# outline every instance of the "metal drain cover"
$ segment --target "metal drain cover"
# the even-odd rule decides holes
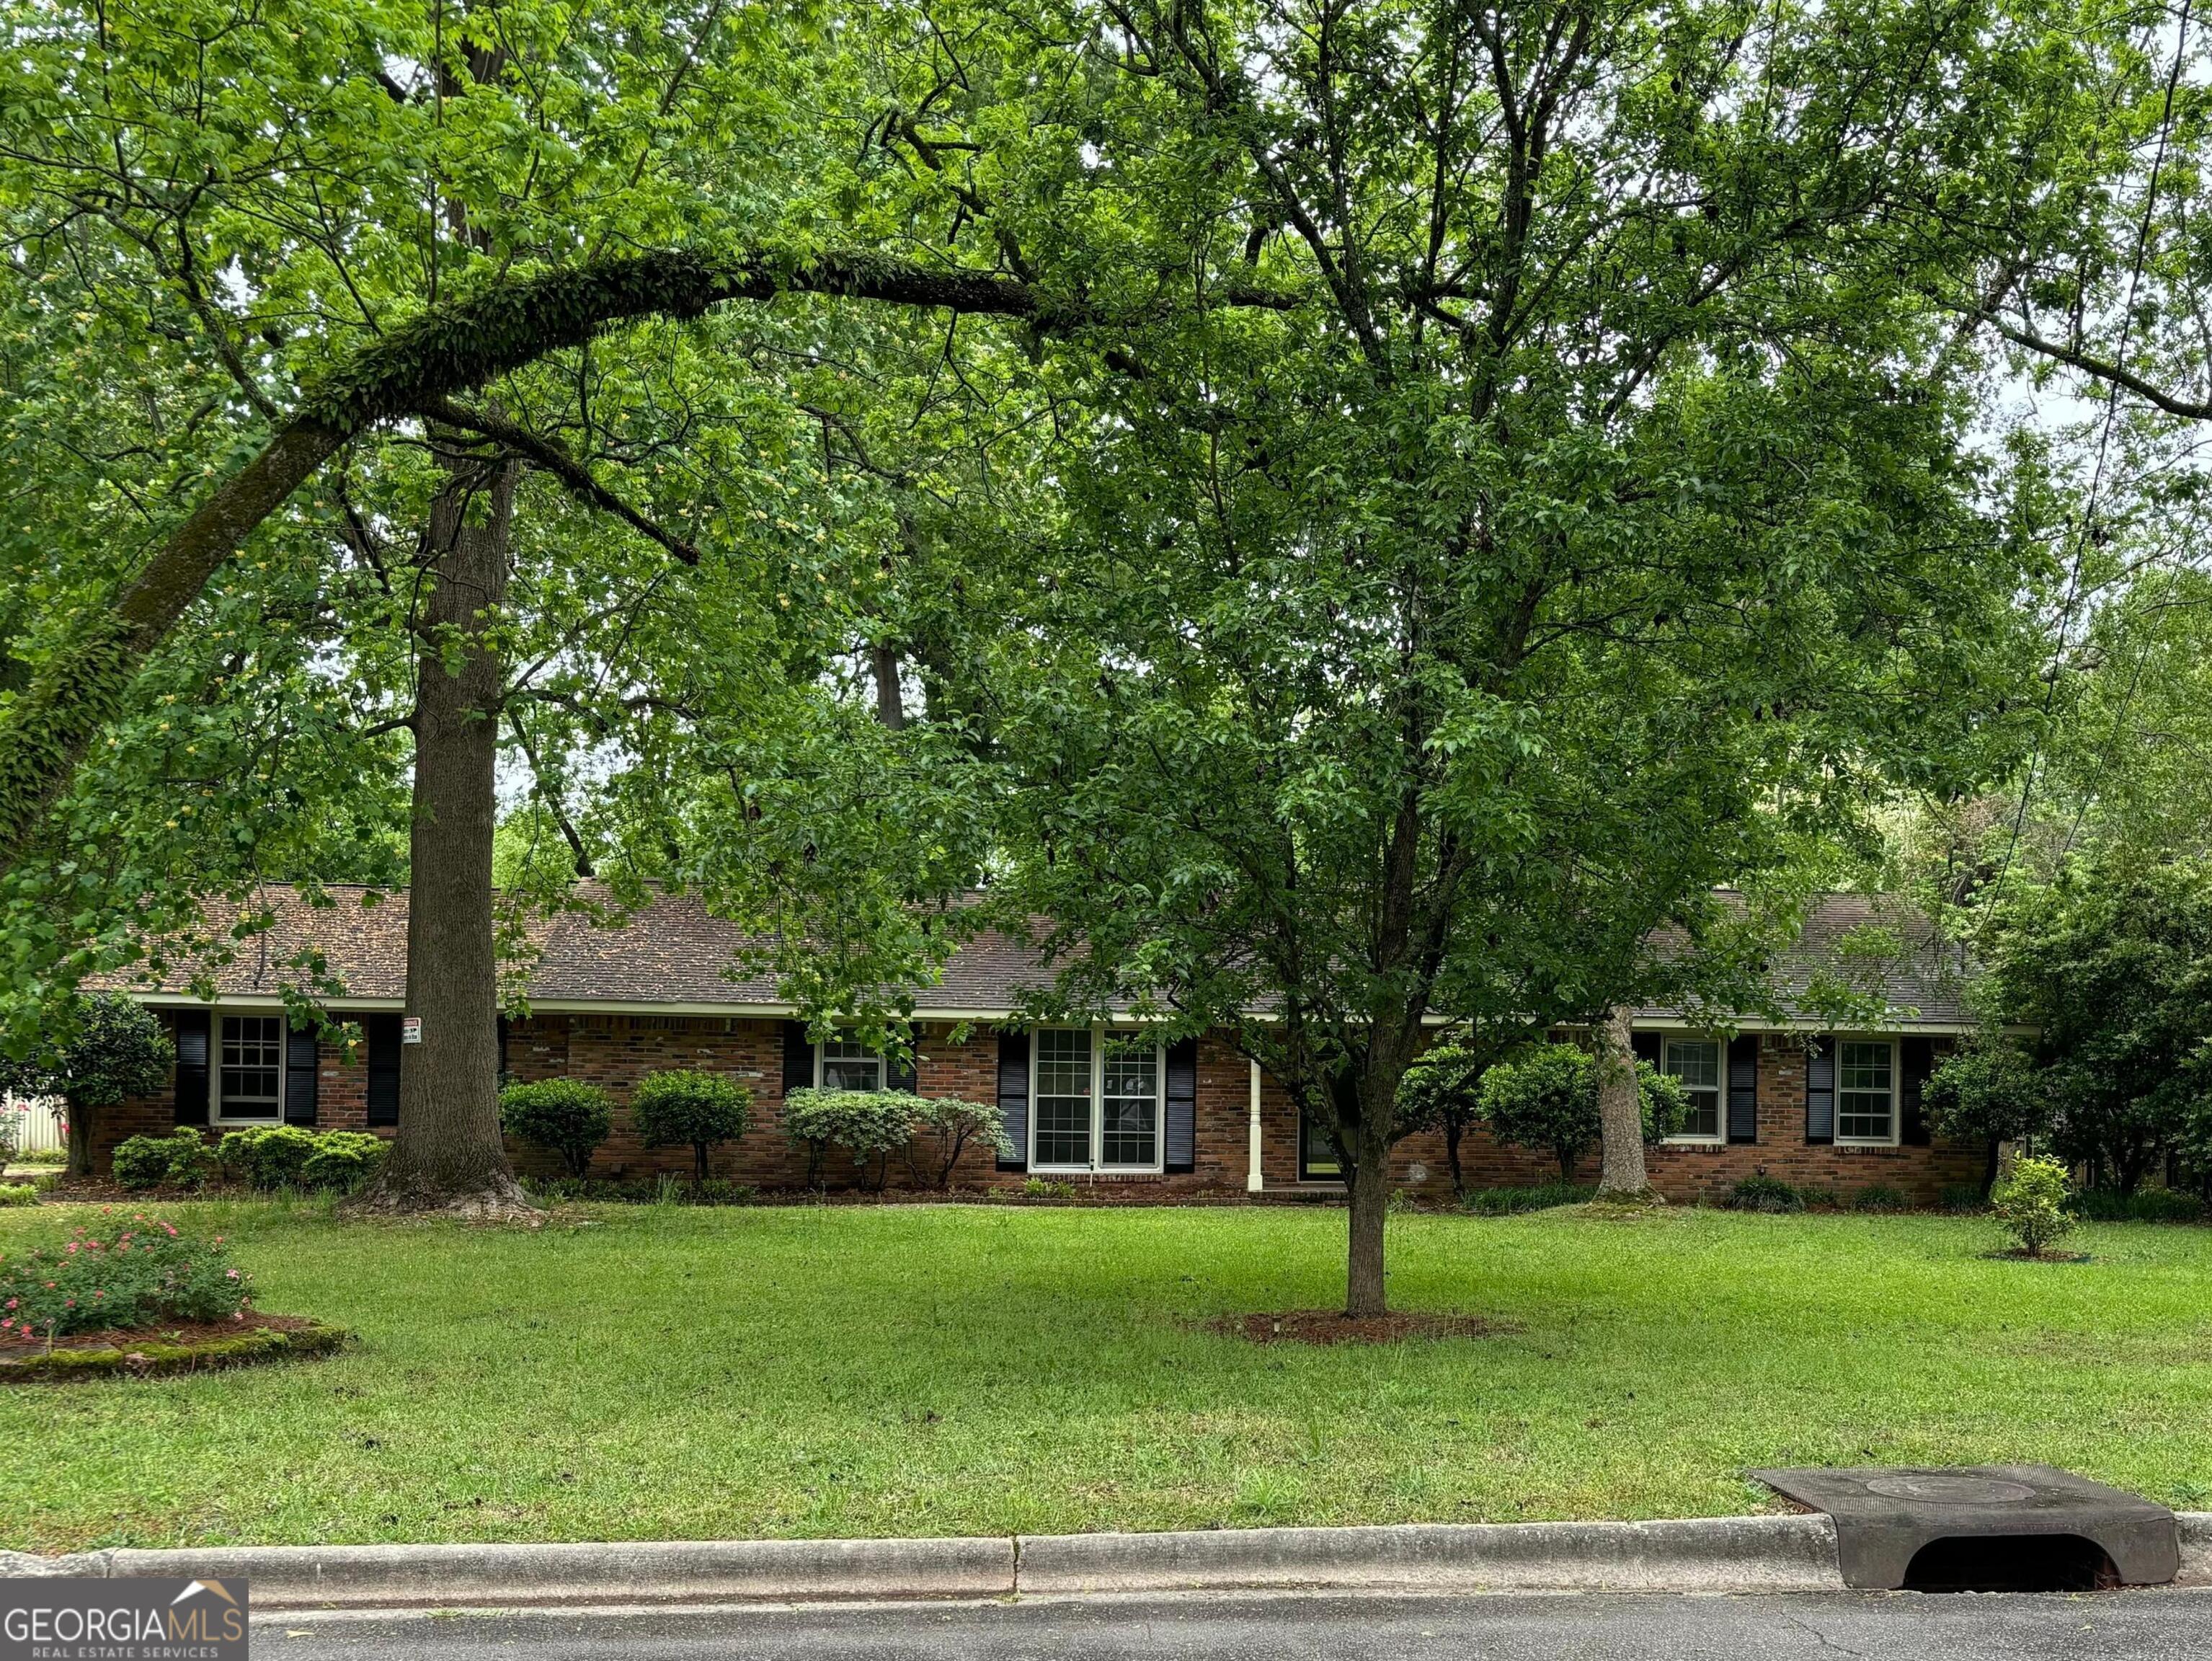
[[[2126,1585],[2155,1585],[2171,1581],[2179,1572],[2178,1534],[2172,1512],[2148,1500],[2049,1465],[2008,1465],[1977,1467],[1760,1469],[1750,1474],[1793,1500],[1830,1515],[1836,1524],[1840,1571],[1847,1586],[1891,1590],[1904,1586],[1915,1555],[1935,1540],[2069,1536],[2087,1540],[2103,1549]]]

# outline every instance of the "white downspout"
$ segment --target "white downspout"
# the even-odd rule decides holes
[[[1249,1095],[1248,1191],[1256,1193],[1263,1190],[1261,1103],[1261,1074],[1260,1064],[1255,1060],[1249,1062]]]

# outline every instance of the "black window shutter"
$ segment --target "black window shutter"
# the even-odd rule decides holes
[[[1649,1063],[1656,1068],[1662,1063],[1662,1034],[1651,1031],[1632,1031],[1631,1039],[1632,1054],[1636,1061]]]
[[[1754,1144],[1757,1140],[1757,1092],[1759,1037],[1752,1034],[1740,1034],[1729,1041],[1728,1050],[1728,1100],[1727,1141],[1733,1144]]]
[[[1169,1045],[1166,1054],[1164,1170],[1170,1173],[1188,1173],[1194,1171],[1195,1102],[1197,1085],[1197,1040],[1193,1037]]]
[[[316,1123],[319,1091],[319,1045],[316,1028],[310,1025],[290,1026],[287,1037],[283,1116],[287,1124],[311,1126]]]
[[[499,1085],[503,1088],[510,1080],[509,1056],[510,1024],[508,1017],[502,1013],[496,1017],[497,1074]]]
[[[793,1091],[813,1086],[815,1080],[814,1048],[808,1037],[805,1023],[795,1020],[783,1022],[783,1059],[782,1074],[783,1092],[787,1097]]]
[[[1900,1043],[1900,1142],[1905,1145],[1927,1146],[1930,1141],[1930,1131],[1923,1105],[1923,1089],[1933,1067],[1933,1040],[1924,1036],[1907,1036]]]
[[[210,1013],[204,1009],[188,1009],[177,1012],[174,1030],[176,1060],[174,1097],[174,1120],[178,1125],[205,1125],[209,1121],[210,1029]]]
[[[1026,1031],[1001,1034],[1000,1041],[998,1078],[998,1097],[1003,1127],[1015,1151],[1012,1157],[997,1160],[998,1171],[1017,1172],[1027,1171],[1027,1162],[1030,1038]]]
[[[398,1013],[370,1013],[363,1019],[367,1050],[366,1123],[371,1127],[397,1127],[399,1116],[399,1077],[402,1055],[401,1018]]]
[[[885,1071],[886,1089],[913,1093],[918,1092],[919,1031],[909,1035],[914,1047],[904,1060],[887,1061]]]
[[[1824,1036],[1813,1039],[1806,1062],[1806,1140],[1808,1144],[1831,1144],[1834,1141],[1835,1047],[1832,1037]]]

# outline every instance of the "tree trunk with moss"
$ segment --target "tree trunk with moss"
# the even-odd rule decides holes
[[[422,1021],[422,1042],[402,1049],[398,1127],[388,1160],[356,1206],[371,1212],[438,1212],[489,1220],[534,1215],[505,1154],[499,1119],[497,971],[492,878],[496,741],[504,666],[484,637],[505,599],[515,465],[504,459],[490,464],[457,460],[454,478],[433,504],[428,538],[435,581],[421,628],[416,709],[406,1010]]]

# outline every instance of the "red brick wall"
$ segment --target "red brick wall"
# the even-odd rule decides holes
[[[805,1178],[805,1152],[792,1148],[781,1129],[783,1023],[774,1019],[541,1013],[513,1023],[507,1048],[509,1074],[523,1080],[570,1075],[606,1086],[617,1101],[614,1132],[593,1161],[593,1176],[634,1182],[692,1170],[689,1147],[645,1148],[629,1122],[625,1105],[629,1091],[646,1073],[679,1067],[732,1074],[753,1093],[753,1122],[744,1139],[714,1151],[709,1165],[714,1176],[766,1189],[799,1187]],[[1743,1146],[1662,1145],[1646,1154],[1653,1184],[1676,1201],[1721,1200],[1740,1178],[1763,1172],[1802,1186],[1832,1189],[1845,1201],[1872,1183],[1892,1185],[1916,1203],[1934,1203],[1942,1186],[1979,1180],[1984,1153],[1978,1145],[1865,1148],[1808,1146],[1804,1141],[1804,1050],[1794,1036],[1765,1035],[1759,1049],[1759,1142]],[[1210,1036],[1199,1044],[1194,1171],[1073,1180],[1086,1193],[1135,1202],[1246,1190],[1249,1062],[1225,1043]],[[926,1023],[919,1037],[918,1086],[923,1094],[996,1103],[999,1034],[978,1026],[956,1042],[951,1026]],[[1338,1184],[1298,1183],[1297,1113],[1280,1085],[1262,1079],[1262,1173],[1267,1192],[1329,1194]],[[1557,1177],[1549,1155],[1503,1146],[1476,1131],[1463,1139],[1461,1159],[1469,1187],[1534,1184]],[[325,1041],[319,1084],[319,1128],[365,1129],[366,1062]],[[95,1128],[96,1167],[106,1169],[114,1145],[133,1134],[167,1135],[173,1127],[173,1092],[166,1091],[105,1114]],[[1394,1183],[1435,1198],[1449,1195],[1449,1170],[1441,1135],[1425,1134],[1406,1139],[1393,1153]],[[1022,1181],[997,1172],[991,1151],[971,1146],[962,1157],[952,1185],[969,1189]],[[853,1187],[858,1175],[847,1154],[830,1149],[822,1175],[830,1187]],[[510,1148],[520,1170],[556,1175],[558,1160],[527,1144]],[[915,1185],[902,1160],[888,1174],[893,1189]],[[1594,1183],[1599,1169],[1593,1152],[1577,1179]]]

